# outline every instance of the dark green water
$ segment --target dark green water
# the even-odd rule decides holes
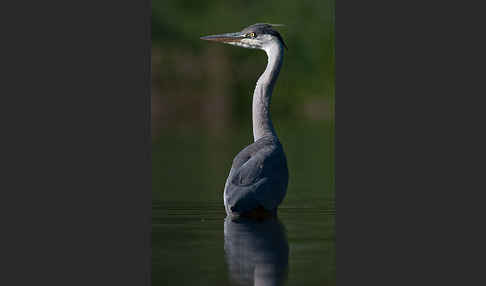
[[[301,208],[288,206],[282,207],[279,213],[279,219],[284,230],[280,234],[278,225],[261,223],[262,227],[243,225],[242,230],[230,232],[225,234],[225,214],[221,202],[196,203],[154,202],[153,206],[152,277],[153,285],[282,285],[277,282],[284,281],[284,285],[335,285],[335,260],[334,211],[313,207]],[[241,241],[231,248],[227,246],[225,252],[225,240]],[[282,244],[288,244],[288,254],[283,250]],[[266,270],[271,273],[259,275]],[[257,280],[264,284],[255,283],[255,276]]]
[[[280,208],[278,220],[256,223],[226,221],[222,197],[224,184],[234,155],[247,144],[251,143],[251,128],[247,127],[227,133],[223,136],[205,136],[197,131],[171,132],[170,138],[162,136],[153,144],[152,267],[152,285],[335,285],[335,221],[332,134],[329,122],[306,122],[279,123],[283,128],[277,130],[287,155],[290,177],[288,192],[284,202]]]

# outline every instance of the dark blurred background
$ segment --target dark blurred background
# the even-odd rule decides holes
[[[199,40],[199,36],[238,31],[247,26],[258,22],[284,24],[284,27],[278,27],[288,47],[281,72],[272,98],[272,117],[277,132],[287,153],[290,177],[288,194],[284,204],[303,206],[314,200],[327,209],[334,209],[334,164],[333,147],[334,73],[334,0],[275,1],[229,1],[217,0],[199,1],[153,0],[152,5],[152,78],[153,201],[222,201],[223,188],[234,156],[253,140],[251,126],[251,100],[256,81],[265,68],[267,59],[264,52]]]

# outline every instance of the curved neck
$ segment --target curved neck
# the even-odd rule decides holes
[[[272,123],[270,115],[270,108],[272,92],[279,74],[283,59],[283,48],[281,44],[276,41],[264,49],[267,54],[268,60],[267,66],[265,70],[258,80],[254,92],[253,99],[252,112],[253,128],[254,142],[264,136],[269,135],[277,136]]]

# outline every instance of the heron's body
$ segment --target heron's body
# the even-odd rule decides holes
[[[262,218],[275,215],[277,210],[278,205],[282,202],[286,192],[288,181],[288,172],[285,154],[281,145],[277,137],[269,135],[259,139],[242,150],[235,158],[229,175],[227,179],[224,191],[224,203],[227,214],[249,216],[257,218]]]
[[[270,107],[272,92],[282,64],[284,43],[280,35],[268,24],[255,24],[244,29],[240,32],[213,36],[203,37],[203,39],[223,42],[244,47],[264,50],[268,57],[268,63],[266,69],[260,77],[256,85],[253,96],[252,115],[254,142],[242,150],[234,159],[224,190],[224,203],[227,214],[231,216],[246,216],[258,218],[263,218],[276,215],[278,207],[285,197],[288,183],[288,169],[285,154],[273,126],[270,115]]]

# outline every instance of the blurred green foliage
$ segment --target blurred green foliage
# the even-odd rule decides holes
[[[225,1],[221,0],[195,1],[183,1],[153,1],[152,20],[152,38],[154,49],[161,53],[161,61],[154,66],[160,71],[157,75],[162,92],[167,92],[176,81],[188,77],[180,66],[183,61],[196,70],[201,71],[201,76],[183,81],[195,87],[192,93],[198,96],[205,96],[204,88],[213,83],[199,66],[218,64],[222,61],[226,64],[224,81],[224,85],[231,98],[231,118],[247,120],[250,113],[248,106],[255,82],[266,65],[266,57],[264,52],[207,42],[199,40],[200,36],[219,33],[238,31],[247,26],[259,22],[286,24],[278,28],[289,48],[284,59],[284,65],[275,90],[275,98],[272,102],[272,115],[276,117],[292,118],[307,117],[319,119],[327,119],[332,116],[332,106],[334,91],[334,0],[317,1],[313,0],[291,1],[251,1],[245,0]],[[210,58],[208,62],[201,60],[210,49],[216,50],[215,54],[225,59],[217,60]],[[314,103],[321,107],[321,113],[311,110]],[[160,78],[167,81],[160,82]]]

